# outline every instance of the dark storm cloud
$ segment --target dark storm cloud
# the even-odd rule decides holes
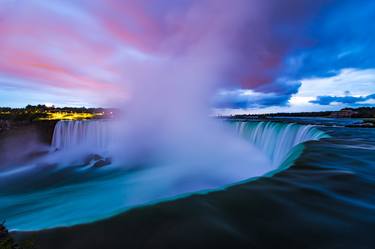
[[[369,0],[359,1],[347,0],[345,1],[339,1],[323,10],[321,16],[315,17],[315,21],[311,26],[307,35],[310,41],[310,46],[304,47],[295,50],[287,59],[287,64],[297,77],[324,76],[335,75],[340,69],[349,68],[365,69],[374,67],[375,49],[375,32],[373,24],[375,21],[375,1]]]
[[[219,93],[215,98],[214,103],[215,107],[220,108],[236,109],[257,108],[261,108],[269,106],[287,106],[289,99],[291,95],[297,93],[298,89],[300,86],[300,82],[285,82],[280,80],[275,82],[274,86],[278,89],[278,93],[272,92],[267,92],[248,90],[241,89],[229,90],[224,90]]]
[[[329,77],[337,74],[343,69],[348,68],[365,69],[374,67],[375,49],[375,30],[372,24],[375,23],[375,1],[369,0],[360,1],[348,0],[341,1],[289,1],[286,5],[284,1],[273,2],[266,13],[270,14],[262,18],[256,34],[258,43],[247,43],[255,34],[245,32],[242,45],[243,53],[243,63],[239,70],[242,77],[247,68],[248,78],[242,78],[240,87],[254,90],[263,93],[273,93],[275,97],[269,98],[270,94],[264,94],[264,99],[256,99],[256,104],[251,96],[247,99],[242,96],[232,96],[233,102],[233,107],[251,108],[255,105],[259,107],[285,105],[293,94],[298,90],[298,85],[291,86],[286,83],[312,77]],[[340,103],[352,104],[362,100],[355,97],[340,97]],[[324,96],[316,102],[322,103],[331,101],[330,96]],[[225,107],[232,106],[227,98]],[[287,79],[280,82],[280,78]]]

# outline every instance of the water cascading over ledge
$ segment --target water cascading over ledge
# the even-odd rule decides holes
[[[291,123],[269,122],[262,122],[253,121],[249,122],[236,122],[234,123],[237,133],[266,154],[274,166],[281,166],[293,152],[296,146],[308,141],[318,140],[329,137],[327,134],[312,125],[302,125]]]
[[[53,135],[52,142],[51,146],[53,150],[65,150],[74,149],[82,147],[89,147],[94,151],[102,151],[107,150],[109,145],[112,138],[110,130],[111,123],[109,121],[101,120],[84,120],[80,121],[60,121],[56,124]]]
[[[12,230],[31,231],[65,226],[70,226],[92,222],[111,217],[135,207],[183,197],[192,193],[212,191],[246,180],[252,180],[263,175],[271,175],[286,168],[291,165],[291,152],[296,159],[301,153],[301,143],[326,137],[324,133],[312,126],[305,126],[293,124],[254,122],[244,122],[226,123],[244,139],[255,146],[243,146],[237,155],[238,148],[233,149],[229,140],[222,139],[216,141],[226,143],[227,151],[218,151],[226,155],[212,154],[210,150],[203,151],[206,157],[198,157],[202,154],[186,152],[185,157],[179,158],[169,154],[174,160],[154,161],[150,164],[138,165],[129,168],[120,160],[108,163],[114,167],[105,167],[107,170],[91,170],[94,165],[84,159],[88,153],[98,153],[94,150],[104,151],[108,148],[109,153],[113,150],[112,145],[113,122],[106,120],[93,120],[89,121],[62,121],[56,124],[52,146],[52,152],[36,164],[28,168],[30,172],[20,175],[19,183],[26,183],[24,195],[19,191],[23,184],[6,185],[9,190],[16,189],[16,192],[0,192],[0,214],[7,218],[7,223]],[[188,144],[181,149],[188,149],[192,146]],[[263,161],[264,155],[271,159]],[[200,152],[202,148],[193,148]]]
[[[297,146],[311,140],[318,140],[329,136],[312,125],[302,125],[290,123],[249,121],[251,122],[233,122],[234,128],[238,134],[263,152],[271,161],[273,166],[278,167],[286,160]],[[60,121],[56,124],[51,145],[53,150],[67,150],[88,147],[94,152],[98,152],[107,150],[112,140],[111,131],[111,122],[104,120],[88,120],[83,121]]]

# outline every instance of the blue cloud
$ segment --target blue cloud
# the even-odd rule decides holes
[[[253,96],[248,96],[242,95],[238,94],[240,95],[231,95],[221,99],[215,103],[215,107],[218,108],[239,109],[256,108],[260,108],[270,106],[283,106],[287,104],[289,99],[287,96],[281,95],[273,95],[275,94],[262,96],[261,98],[257,98]]]
[[[327,0],[324,5],[320,5],[318,10],[314,9],[314,14],[307,19],[308,13],[302,13],[306,18],[301,19],[300,23],[281,21],[276,18],[271,32],[279,34],[275,42],[285,41],[281,38],[290,37],[286,53],[281,55],[283,60],[280,70],[273,70],[271,74],[276,80],[263,83],[251,88],[253,91],[264,93],[263,98],[256,98],[252,96],[233,96],[220,104],[226,107],[240,108],[253,107],[286,106],[290,97],[300,89],[298,84],[290,86],[289,81],[299,81],[306,78],[315,77],[323,78],[337,75],[345,68],[366,69],[375,68],[375,31],[372,24],[375,23],[375,0],[364,0],[360,2],[353,0]],[[328,105],[333,102],[338,102],[349,105],[368,100],[368,97],[358,97],[348,96],[344,97],[322,96],[311,102],[323,105]],[[285,79],[283,81],[277,80],[281,78]],[[372,93],[370,88],[368,94]]]
[[[319,96],[314,100],[310,101],[310,103],[312,103],[322,105],[330,105],[330,104],[335,102],[345,104],[353,105],[357,105],[363,102],[370,100],[375,100],[375,94],[370,94],[372,95],[356,97],[352,96],[336,97],[338,96]]]
[[[214,106],[217,108],[240,109],[255,108],[262,108],[270,106],[287,106],[291,95],[297,93],[298,90],[301,84],[300,82],[286,82],[281,80],[277,80],[272,86],[272,92],[269,92],[270,87],[267,92],[263,91],[262,87],[258,87],[256,90],[244,89],[226,90],[222,91],[215,97],[214,102]]]
[[[352,68],[365,69],[374,67],[375,49],[375,34],[373,24],[375,21],[375,1],[371,0],[364,0],[360,2],[352,0],[345,0],[341,1],[337,1],[329,7],[322,10],[320,15],[312,19],[313,23],[305,27],[310,30],[306,35],[309,41],[310,46],[296,48],[285,61],[286,71],[293,74],[298,78],[316,76],[323,77],[335,75],[340,70],[346,68]]]

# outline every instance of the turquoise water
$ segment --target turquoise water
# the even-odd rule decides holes
[[[12,230],[30,231],[65,226],[72,226],[78,224],[92,222],[113,216],[134,207],[185,196],[193,192],[211,190],[235,183],[216,179],[210,179],[211,168],[207,171],[202,170],[198,172],[184,171],[184,169],[175,165],[161,165],[149,167],[145,165],[141,167],[124,168],[114,164],[98,169],[89,166],[75,165],[64,167],[57,165],[39,165],[24,170],[16,174],[2,174],[0,186],[0,219],[6,219],[8,227]],[[299,157],[303,150],[303,143],[329,137],[326,133],[312,126],[271,122],[238,122],[230,124],[234,127],[235,132],[245,140],[256,147],[270,159],[271,167],[256,172],[265,172],[259,175],[242,175],[241,179],[248,179],[263,175],[272,175],[282,169],[286,169]],[[56,147],[72,143],[81,145],[75,137],[84,134],[90,134],[90,142],[97,141],[103,148],[103,129],[96,123],[94,128],[85,128],[84,123],[72,124],[65,122],[57,126],[68,130],[68,137],[63,138],[59,136],[52,146]],[[101,140],[96,140],[95,135],[99,130]],[[237,171],[234,165],[231,171]],[[249,165],[249,167],[257,167],[257,165]]]
[[[373,249],[375,244],[374,232],[375,228],[375,129],[341,127],[340,125],[331,125],[333,120],[330,118],[328,126],[323,125],[326,120],[315,120],[314,124],[321,125],[317,128],[330,136],[316,141],[308,141],[293,148],[293,152],[282,165],[287,166],[282,171],[270,172],[271,177],[263,177],[239,183],[227,188],[206,194],[198,194],[183,198],[135,209],[117,216],[90,224],[60,229],[41,231],[31,234],[28,238],[37,238],[37,244],[42,249],[61,249],[146,248],[175,248],[186,249],[203,247],[208,248],[250,248],[273,249],[277,248],[340,249]],[[305,120],[299,119],[298,123],[308,123],[312,119]],[[298,153],[297,159],[292,157]]]
[[[264,152],[271,161],[274,166],[279,167],[293,151],[297,145],[302,145],[304,142],[314,140],[319,140],[323,138],[328,138],[329,136],[320,130],[311,125],[300,125],[293,123],[287,123],[289,124],[274,122],[235,122],[236,129],[241,137],[245,138],[250,143],[254,145]]]

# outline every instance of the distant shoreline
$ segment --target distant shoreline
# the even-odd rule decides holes
[[[375,107],[361,107],[357,108],[345,108],[338,111],[332,111],[310,112],[280,113],[276,113],[254,114],[242,114],[230,115],[220,116],[218,117],[231,118],[254,118],[277,117],[318,117],[323,118],[321,117],[334,118],[366,118],[375,119]]]
[[[72,107],[58,107],[42,105],[37,105],[35,106],[29,105],[24,108],[20,108],[0,107],[0,120],[20,122],[29,122],[45,120],[79,120],[92,119],[111,118],[119,113],[119,110],[114,108],[92,108],[78,107],[80,108]]]
[[[120,110],[114,108],[110,108],[60,107],[48,107],[44,105],[39,105],[33,106],[29,105],[24,108],[18,108],[0,107],[0,132],[21,124],[29,124],[41,121],[79,120],[100,119],[110,119],[120,115]],[[307,112],[289,113],[248,114],[224,116],[216,116],[217,118],[231,120],[253,120],[276,121],[284,121],[281,119],[300,118],[326,118],[349,119],[361,119],[361,122],[357,123],[353,122],[347,127],[375,127],[375,107],[362,107],[358,108],[345,108],[338,111]],[[285,120],[285,122],[290,122],[290,120]]]

